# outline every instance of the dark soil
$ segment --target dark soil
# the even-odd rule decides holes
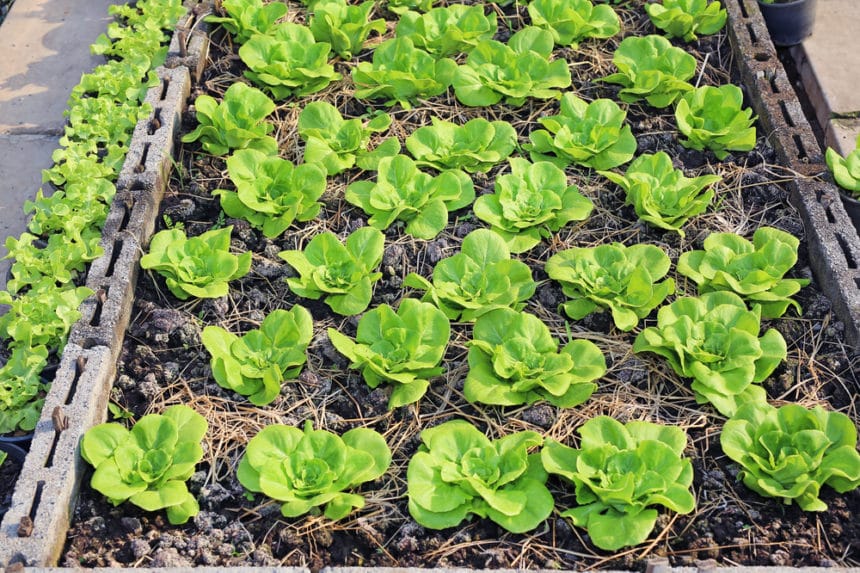
[[[16,459],[13,459],[12,455],[8,455],[4,462],[0,466],[0,521],[10,507],[14,491],[14,487],[22,468],[22,463]]]
[[[243,221],[225,219],[211,190],[230,186],[223,159],[203,155],[196,143],[181,147],[157,228],[179,224],[192,236],[220,225],[233,225],[233,250],[253,252],[252,272],[232,284],[230,296],[212,300],[177,301],[156,273],[141,273],[131,323],[123,348],[112,398],[137,417],[175,403],[186,403],[208,418],[207,454],[189,483],[202,511],[185,526],[169,526],[163,512],[147,514],[129,503],[114,507],[84,484],[60,566],[221,566],[361,566],[578,569],[591,568],[642,569],[649,558],[666,555],[677,566],[713,558],[723,565],[850,566],[860,565],[860,490],[840,496],[826,489],[827,512],[810,513],[752,493],[736,480],[738,469],[720,452],[719,435],[724,418],[708,407],[697,405],[689,388],[658,356],[632,354],[632,341],[642,326],[654,324],[654,314],[630,334],[616,330],[605,312],[569,323],[556,310],[564,298],[556,283],[543,282],[526,309],[546,322],[562,342],[574,336],[593,340],[606,355],[609,369],[593,398],[579,407],[565,410],[544,404],[515,408],[478,408],[461,396],[471,325],[455,323],[442,374],[418,404],[388,412],[386,387],[371,390],[328,341],[325,328],[334,327],[353,337],[358,318],[333,315],[323,303],[298,298],[283,281],[294,272],[276,255],[282,250],[300,248],[316,233],[329,229],[342,237],[367,223],[364,214],[341,199],[344,187],[362,174],[355,170],[330,179],[319,221],[295,227],[275,240],[266,239]],[[697,509],[688,516],[664,512],[646,544],[612,554],[595,549],[585,533],[556,514],[531,534],[509,534],[488,520],[475,519],[442,532],[424,529],[407,512],[405,467],[418,446],[420,430],[452,418],[466,418],[493,437],[527,428],[566,443],[576,443],[575,430],[586,420],[603,413],[622,420],[645,419],[683,426],[690,438],[686,454],[694,460]],[[586,170],[570,167],[567,174],[596,205],[592,216],[521,256],[541,282],[546,257],[563,249],[612,241],[659,244],[675,261],[680,253],[698,247],[711,231],[734,231],[749,237],[761,225],[775,226],[803,238],[803,224],[788,202],[784,182],[795,176],[778,166],[763,133],[755,150],[719,161],[711,154],[687,150],[679,144],[671,112],[631,104],[627,118],[639,142],[638,153],[666,151],[687,174],[717,173],[723,176],[712,210],[687,224],[685,238],[638,223],[621,190]],[[249,500],[234,474],[248,439],[269,423],[300,425],[309,418],[316,426],[339,432],[362,425],[383,433],[395,456],[389,473],[362,488],[367,507],[336,523],[319,516],[282,519],[278,505],[257,495]],[[260,409],[215,384],[199,334],[204,325],[217,324],[240,334],[255,326],[272,310],[299,304],[309,309],[316,325],[306,367],[297,380],[286,382],[276,402]],[[764,384],[771,400],[819,404],[857,416],[860,360],[843,342],[843,328],[814,281],[797,296],[804,312],[765,323],[784,334],[789,357]],[[446,230],[432,241],[415,241],[396,226],[386,231],[386,249],[371,307],[421,294],[402,289],[402,278],[413,271],[429,277],[434,263],[457,252],[463,236],[481,224],[465,209],[453,215]],[[484,110],[463,108],[448,94],[409,111],[393,108],[393,133],[402,139],[432,115],[463,120],[482,114],[513,122],[523,143],[540,116],[556,112],[557,102],[529,102],[521,109],[500,105]],[[559,50],[570,59],[575,91],[586,99],[614,96],[615,88],[593,81],[609,73],[615,40],[583,42],[579,51]],[[725,32],[686,46],[705,66],[700,83],[739,82],[730,72],[732,54]],[[215,36],[213,59],[196,93],[221,94],[243,69],[223,36]],[[285,104],[276,111],[282,156],[296,162],[302,157],[294,125],[301,105]],[[312,98],[335,102],[347,117],[378,107],[347,98],[352,87],[347,79]],[[626,34],[654,32],[639,4],[619,9]],[[553,478],[549,483],[560,511],[574,503],[571,489]],[[792,276],[812,277],[804,241]],[[474,178],[479,193],[491,191],[497,170]],[[510,8],[504,18],[515,29],[526,20]],[[696,290],[676,276],[680,294]]]

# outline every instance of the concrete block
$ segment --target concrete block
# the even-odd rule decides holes
[[[190,2],[189,12],[179,21],[169,46],[165,66],[169,68],[184,67],[188,69],[194,82],[198,83],[207,60],[209,48],[209,26],[205,21],[205,17],[212,13],[213,8],[210,2],[204,1]]]
[[[56,377],[46,398],[41,418],[37,424],[32,443],[14,492],[11,505],[0,526],[0,567],[18,563],[29,565],[44,565],[55,562],[61,553],[85,465],[79,456],[78,445],[85,430],[105,420],[109,393],[115,374],[116,363],[111,358],[109,349],[102,347],[85,349],[70,343],[64,351]],[[32,530],[28,536],[19,536],[19,526],[23,520],[32,522]],[[69,425],[61,431],[56,430],[54,420],[56,410]]]
[[[132,180],[132,189],[126,189],[118,190],[109,210],[102,233],[101,247],[106,251],[112,247],[115,240],[130,240],[142,245],[152,233],[157,215],[158,207],[163,190],[147,186],[144,181]],[[90,273],[101,272],[100,265],[110,263],[101,258],[91,264]]]

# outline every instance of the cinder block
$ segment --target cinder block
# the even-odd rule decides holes
[[[195,83],[199,82],[200,78],[208,57],[209,45],[209,26],[205,21],[205,17],[212,13],[213,9],[211,2],[201,1],[199,2],[192,2],[188,13],[179,22],[174,33],[169,46],[165,66],[169,68],[185,67],[189,70]]]
[[[46,398],[42,415],[36,427],[32,443],[14,492],[11,505],[0,526],[0,567],[18,563],[29,566],[55,563],[62,549],[84,469],[84,463],[79,456],[78,445],[85,431],[105,419],[110,388],[114,379],[116,366],[109,349],[102,347],[86,349],[69,343],[64,351],[56,377]],[[53,419],[56,410],[67,423],[67,428],[57,432]],[[19,526],[23,521],[32,521],[32,530],[28,536],[19,536]]]

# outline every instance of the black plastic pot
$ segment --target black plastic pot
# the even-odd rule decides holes
[[[812,34],[817,0],[793,0],[786,2],[777,1],[776,3],[768,4],[759,1],[759,7],[773,42],[777,46],[784,47],[796,45]]]
[[[10,443],[0,441],[0,451],[6,452],[8,455],[8,460],[12,460],[16,462],[20,465],[23,465],[26,455],[26,451],[17,445]]]
[[[860,234],[860,201],[844,194],[840,194],[842,201],[844,207],[855,228]]]

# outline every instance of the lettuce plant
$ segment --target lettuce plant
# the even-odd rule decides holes
[[[266,35],[255,35],[239,48],[239,56],[249,69],[245,73],[246,77],[277,99],[285,99],[291,96],[303,96],[315,93],[325,88],[333,81],[337,81],[342,77],[328,61],[331,45],[325,42],[316,42],[312,33],[307,27],[290,22],[286,22],[279,25],[272,36]]]
[[[422,12],[426,12],[430,10],[434,4],[434,0],[387,0],[386,7],[390,12],[401,16],[410,10],[416,10]]]
[[[446,171],[435,177],[420,171],[412,159],[404,155],[383,158],[379,161],[376,182],[358,181],[349,185],[345,193],[346,201],[357,206],[370,216],[368,224],[383,231],[398,220],[406,222],[405,232],[419,239],[431,239],[438,235],[448,223],[448,212],[471,205],[475,197],[473,182],[467,174],[458,170]]]
[[[677,267],[678,272],[696,282],[699,293],[721,290],[729,290],[743,298],[748,304],[760,306],[762,318],[777,318],[783,315],[790,304],[801,314],[800,304],[790,298],[809,283],[808,279],[787,279],[782,277],[796,264],[799,239],[785,232],[771,227],[761,227],[755,231],[752,242],[734,233],[712,233],[704,241],[704,250],[689,251],[680,256]]]
[[[453,81],[456,98],[465,105],[478,107],[494,105],[503,100],[507,105],[522,106],[526,98],[551,99],[560,97],[562,89],[571,86],[571,77],[567,61],[561,58],[549,61],[553,48],[553,38],[551,32],[530,26],[515,33],[506,44],[493,40],[481,40],[469,54],[465,64],[457,68]]]
[[[548,258],[545,268],[549,278],[560,283],[564,294],[571,299],[560,307],[571,319],[578,320],[599,309],[609,308],[616,327],[624,331],[632,330],[638,322],[664,301],[666,297],[674,292],[674,280],[670,278],[657,282],[669,272],[670,260],[663,250],[656,246],[647,244],[638,244],[626,247],[618,242],[590,248],[573,248],[562,251]]]
[[[837,185],[843,189],[852,193],[855,198],[860,196],[860,135],[858,135],[858,143],[855,148],[844,158],[835,150],[829,147],[828,148],[825,155],[827,165]]]
[[[48,278],[60,285],[67,285],[84,271],[87,263],[103,255],[103,248],[99,245],[101,238],[100,228],[94,226],[76,229],[77,238],[61,233],[50,233],[47,242],[43,247],[34,243],[38,237],[24,232],[17,240],[13,236],[7,237],[5,245],[8,252],[7,258],[14,259],[10,271],[13,277],[7,281],[8,292],[16,293],[44,282]],[[83,218],[77,216],[78,210],[70,213],[64,209],[58,209],[58,215],[65,211],[71,225]]]
[[[517,144],[516,132],[511,124],[505,121],[489,121],[483,118],[474,118],[461,125],[432,117],[432,125],[418,128],[406,139],[406,146],[418,165],[432,167],[439,170],[452,169],[463,169],[471,173],[479,172],[486,173],[495,165],[505,160],[514,150]]]
[[[262,493],[280,502],[282,516],[296,517],[309,513],[320,513],[320,507],[325,506],[323,513],[328,519],[339,520],[365,505],[364,496],[346,491],[385,474],[391,462],[391,453],[383,437],[375,431],[365,428],[354,428],[340,436],[324,430],[313,430],[312,423],[307,421],[303,430],[285,425],[271,425],[264,428],[250,440],[237,471],[238,480],[249,491]]]
[[[363,378],[370,388],[375,388],[384,382],[392,383],[393,388],[388,404],[390,409],[417,402],[426,392],[429,386],[429,379],[442,373],[444,369],[439,366],[446,350],[450,335],[450,323],[444,313],[432,304],[405,297],[401,302],[397,312],[385,304],[365,313],[359,321],[355,341],[332,328],[328,329],[329,339],[338,351],[351,360],[350,368],[361,370]]]
[[[404,279],[404,285],[426,291],[423,300],[432,301],[452,320],[473,321],[478,317],[497,308],[510,308],[520,311],[525,305],[525,301],[534,294],[536,287],[529,268],[525,263],[512,259],[505,241],[498,234],[486,229],[478,229],[468,234],[463,240],[460,253],[441,260],[433,267],[432,282],[412,272]]]
[[[624,424],[607,416],[598,416],[589,420],[578,429],[581,439],[579,447],[575,449],[548,439],[541,452],[541,459],[547,472],[561,476],[574,485],[577,506],[562,512],[562,516],[571,518],[575,525],[585,528],[595,546],[608,552],[645,542],[655,525],[659,513],[654,506],[662,506],[684,515],[695,509],[695,499],[690,490],[693,480],[693,469],[690,460],[682,456],[687,440],[686,434],[681,428],[634,420]]]
[[[212,194],[220,197],[221,207],[228,216],[247,220],[255,228],[261,230],[266,237],[271,238],[279,236],[295,221],[305,222],[314,219],[320,211],[321,205],[317,200],[326,189],[326,173],[320,166],[306,163],[295,167],[290,161],[254,150],[239,150],[226,159],[229,177],[236,187],[236,191],[221,189],[212,190]]]
[[[511,167],[510,173],[495,178],[495,194],[481,196],[475,201],[474,212],[478,218],[490,224],[492,229],[504,239],[513,253],[525,252],[539,244],[542,238],[547,238],[570,222],[586,220],[593,208],[593,202],[581,194],[576,186],[567,184],[567,176],[561,169],[546,161],[533,163],[521,158],[511,158],[509,162]]]
[[[687,138],[680,141],[683,146],[700,151],[710,149],[720,161],[726,158],[729,151],[748,151],[754,148],[756,141],[755,119],[750,108],[743,109],[743,95],[740,88],[732,84],[728,84],[717,87],[711,86],[699,87],[683,95],[676,104],[675,115],[679,131]]]
[[[317,42],[325,42],[331,45],[331,49],[342,58],[348,60],[361,50],[370,32],[374,31],[379,34],[383,34],[386,29],[385,19],[368,20],[374,8],[374,2],[370,0],[357,5],[348,5],[345,0],[319,0],[313,4],[313,13],[308,26]]]
[[[185,482],[193,474],[196,464],[204,457],[200,442],[209,427],[206,420],[192,409],[182,404],[166,408],[163,414],[150,414],[143,417],[129,430],[117,423],[106,423],[95,426],[86,432],[80,444],[81,456],[95,468],[90,485],[116,506],[127,500],[146,511],[165,509],[171,524],[183,524],[199,512],[198,503],[188,490]]]
[[[727,20],[727,14],[719,1],[699,0],[663,0],[659,2],[646,4],[645,8],[654,26],[662,31],[670,38],[680,38],[687,42],[698,40],[697,34],[707,35],[716,33],[724,27]]]
[[[528,449],[542,444],[543,439],[536,432],[522,431],[492,441],[466,420],[451,420],[421,432],[422,445],[409,461],[407,472],[408,507],[411,515],[420,525],[432,529],[442,529],[456,526],[469,516],[487,517],[508,531],[522,533],[534,529],[552,513],[553,499],[545,484],[547,477],[537,454],[529,456]]]
[[[71,328],[81,315],[78,309],[81,303],[94,292],[86,287],[76,287],[71,283],[58,287],[52,277],[47,277],[32,286],[24,293],[13,296],[7,291],[0,291],[0,305],[9,305],[9,309],[0,317],[0,339],[6,340],[9,348],[29,348],[42,345],[62,351]]]
[[[7,434],[20,430],[29,432],[34,430],[39,419],[49,385],[42,380],[40,375],[47,362],[48,350],[44,345],[30,347],[24,346],[14,348],[6,362],[0,369],[0,435]]]
[[[363,170],[375,170],[380,158],[395,155],[400,151],[400,145],[396,138],[388,138],[381,143],[371,152],[368,147],[372,134],[386,131],[391,124],[391,116],[383,112],[367,121],[356,118],[345,120],[337,109],[328,102],[309,102],[300,113],[297,126],[300,137],[305,141],[304,162],[318,164],[324,167],[328,175],[335,175],[356,165]]]
[[[555,44],[561,46],[568,46],[576,50],[580,41],[590,38],[598,38],[603,39],[612,37],[620,31],[620,19],[611,6],[604,4],[595,5],[589,0],[534,0],[528,4],[527,9],[533,25],[547,30],[552,34]]]
[[[212,374],[219,386],[247,397],[251,403],[260,406],[272,403],[279,394],[282,381],[296,378],[307,360],[306,350],[313,336],[313,326],[311,314],[300,305],[295,305],[290,310],[276,309],[266,316],[258,329],[253,329],[240,337],[220,327],[208,326],[203,329],[201,339],[211,358]]]
[[[266,117],[274,111],[275,105],[262,91],[237,81],[227,89],[220,104],[212,96],[202,95],[195,100],[196,115],[199,125],[192,131],[181,138],[186,143],[200,140],[204,150],[215,155],[223,155],[232,149],[254,149],[270,155],[277,153],[278,145],[276,140],[268,135],[274,128],[273,124],[265,121]]]
[[[744,402],[764,402],[766,396],[763,388],[756,384],[766,379],[786,356],[786,342],[777,330],[771,328],[760,338],[760,311],[758,307],[750,311],[739,296],[729,291],[718,291],[703,294],[698,297],[682,297],[658,310],[657,326],[644,329],[636,338],[633,348],[634,352],[650,352],[663,356],[679,376],[693,379],[691,386],[698,403],[710,403],[723,415],[731,417]]]
[[[500,308],[482,315],[476,320],[468,357],[469,371],[464,384],[464,396],[471,402],[504,406],[528,404],[543,400],[562,408],[574,407],[586,401],[598,386],[593,382],[606,372],[606,362],[603,354],[594,343],[583,339],[574,339],[559,350],[557,340],[552,336],[548,327],[536,316],[507,308]]]
[[[415,47],[412,40],[407,37],[398,37],[383,42],[374,50],[372,63],[362,61],[352,70],[352,78],[356,86],[355,97],[359,99],[384,99],[384,105],[390,106],[398,103],[405,109],[411,109],[411,104],[419,99],[441,95],[446,92],[454,77],[457,67],[456,63],[448,58],[436,58],[423,50]]]
[[[408,11],[401,16],[396,27],[396,34],[400,37],[409,36],[416,47],[420,48],[437,57],[445,57],[471,51],[479,41],[492,39],[497,30],[496,13],[484,16],[484,7],[480,5],[470,6],[459,4],[435,8],[424,14]]]
[[[803,511],[825,511],[828,507],[819,497],[820,489],[827,484],[841,494],[860,487],[860,454],[857,450],[857,428],[848,416],[838,412],[828,412],[819,405],[809,410],[798,404],[787,404],[778,408],[765,403],[743,404],[725,424],[719,438],[723,451],[742,468],[738,476],[746,486],[760,495],[782,499],[786,505],[796,501]]]
[[[563,168],[571,163],[602,170],[614,168],[631,160],[637,148],[637,143],[629,125],[625,124],[626,113],[614,101],[607,99],[597,99],[589,104],[572,93],[566,93],[561,99],[560,114],[542,117],[538,120],[544,128],[530,132],[531,145],[527,145],[532,161],[550,161]]]
[[[279,256],[298,272],[300,276],[286,279],[289,287],[299,296],[315,300],[323,298],[333,312],[343,315],[354,315],[363,312],[369,305],[372,295],[373,284],[381,277],[381,272],[373,272],[382,260],[384,245],[384,235],[373,227],[361,227],[347,237],[344,245],[332,232],[325,232],[313,237],[303,251],[289,250],[280,252]]]
[[[686,235],[681,228],[689,219],[706,211],[714,196],[712,185],[723,179],[717,175],[704,175],[688,179],[681,170],[674,169],[671,159],[667,153],[660,151],[655,154],[644,154],[636,158],[628,167],[626,173],[622,175],[607,171],[598,172],[625,190],[627,203],[632,204],[639,219],[659,228],[678,232],[682,238]]]
[[[623,102],[636,102],[644,99],[651,105],[658,108],[664,108],[672,104],[683,94],[694,88],[688,81],[696,73],[696,59],[684,50],[673,46],[664,36],[650,35],[642,37],[632,36],[624,39],[615,51],[613,57],[613,63],[619,71],[604,78],[603,81],[623,86],[617,95]]]
[[[211,15],[206,18],[207,22],[221,24],[233,37],[238,44],[244,44],[254,35],[272,35],[277,27],[277,22],[287,14],[288,9],[286,4],[281,2],[266,3],[262,0],[221,0],[220,5],[226,16],[219,16]]]
[[[188,238],[182,230],[174,228],[161,231],[152,237],[149,250],[140,260],[140,268],[156,270],[165,278],[168,289],[180,300],[186,300],[191,297],[206,298],[217,298],[227,295],[229,288],[228,282],[245,276],[251,268],[251,251],[237,256],[230,253],[230,240],[232,225],[219,229],[210,230],[196,237]]]

